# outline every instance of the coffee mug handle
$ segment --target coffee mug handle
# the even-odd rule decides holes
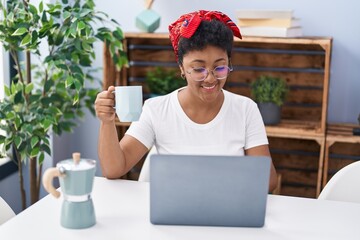
[[[115,100],[115,106],[114,104],[113,108],[116,109],[116,102]],[[113,91],[112,92],[115,96],[115,91]]]

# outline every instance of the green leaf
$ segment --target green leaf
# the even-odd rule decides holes
[[[67,88],[73,84],[74,80],[74,79],[71,75],[67,75],[69,76],[66,78],[65,84],[66,88]]]
[[[76,80],[80,81],[80,82],[83,87],[84,83],[84,80],[85,76],[84,75],[79,73],[75,73],[74,75],[75,79],[78,79]],[[89,75],[87,76],[88,78],[89,80]]]
[[[34,148],[39,141],[39,138],[37,136],[33,136],[31,139],[31,148]]]
[[[63,115],[64,119],[71,119],[75,117],[75,114],[71,112],[67,112],[69,113],[66,113]]]
[[[62,8],[60,3],[55,3],[57,4],[47,4],[48,8],[49,8],[48,11],[51,15],[57,15],[61,9]]]
[[[43,127],[45,130],[46,132],[48,130],[52,123],[49,119],[45,119],[42,123]]]
[[[15,117],[15,113],[13,112],[8,112],[6,115],[6,119],[9,120],[16,118]]]
[[[16,91],[22,91],[23,89],[23,83],[19,81],[19,83],[18,81],[15,85],[16,89]]]
[[[53,87],[54,82],[50,79],[48,80],[47,80],[44,86],[44,91],[47,92],[52,88],[50,87]]]
[[[78,92],[81,90],[82,86],[81,82],[77,79],[74,79],[74,81],[75,87]]]
[[[22,161],[26,161],[24,160],[28,158],[26,152],[21,152],[20,155],[20,160]]]
[[[120,25],[115,19],[111,19],[111,21],[118,25]]]
[[[6,137],[1,135],[0,136],[0,144],[3,144],[5,141]]]
[[[31,133],[33,132],[33,126],[30,124],[24,124],[23,129],[28,132]]]
[[[79,55],[78,57],[77,53],[73,53],[75,52],[71,53],[71,57],[73,62],[75,63],[79,63]]]
[[[110,54],[112,57],[115,53],[115,46],[112,42],[109,47]]]
[[[119,40],[123,40],[124,39],[124,35],[123,32],[120,28],[116,28],[115,32],[114,30],[113,32],[113,36]]]
[[[21,137],[17,136],[15,136],[14,141],[16,147],[19,148],[22,142],[22,141]]]
[[[48,108],[49,112],[50,112],[55,115],[62,115],[62,113],[60,109],[54,106],[52,106]]]
[[[45,107],[49,106],[51,103],[51,98],[49,97],[43,97],[41,100],[41,104],[45,105]]]
[[[70,28],[70,35],[74,37],[75,39],[77,31],[77,29],[76,31],[77,25],[76,24],[72,24]]]
[[[67,11],[66,10],[63,14],[64,21],[70,17],[71,15],[71,13]]]
[[[16,92],[16,84],[15,83],[11,83],[11,94],[15,94]]]
[[[79,21],[77,25],[77,27],[78,31],[84,29],[86,25],[83,21]]]
[[[17,92],[14,98],[14,103],[17,104],[22,103],[24,100],[23,95],[21,91],[20,91],[18,92]]]
[[[76,50],[80,51],[81,53],[82,50],[81,45],[81,41],[79,39],[75,39],[75,46]]]
[[[29,10],[33,15],[37,15],[38,12],[37,11],[36,7],[34,5],[30,4],[28,4],[29,8]]]
[[[11,94],[11,92],[9,87],[5,85],[4,88],[5,94],[8,98]]]
[[[45,151],[48,155],[51,155],[51,150],[49,146],[50,145],[45,144],[41,144],[40,149],[41,151]]]
[[[20,46],[24,46],[31,42],[32,37],[30,33],[28,33],[22,40],[20,44]]]
[[[79,94],[77,93],[75,93],[75,95],[73,99],[73,105],[77,104],[79,101]]]
[[[7,17],[7,20],[11,21],[9,22],[14,22],[14,13],[12,12],[10,12]]]
[[[34,148],[31,150],[30,157],[35,157],[39,154],[40,150],[39,147],[35,147],[37,148]]]
[[[81,75],[83,75],[83,71],[82,70],[79,66],[75,65],[71,65],[73,66],[70,66],[70,68],[73,73],[77,73]]]
[[[42,138],[41,140],[48,145],[49,145],[49,139],[47,138]]]
[[[41,165],[42,165],[42,164],[44,160],[45,156],[44,152],[40,152],[40,154],[38,160],[38,164]]]
[[[90,30],[92,29],[87,26],[85,29],[86,38],[87,37],[89,37],[92,31]]]
[[[18,130],[20,127],[21,123],[21,119],[17,116],[15,116],[14,125],[15,125],[15,129]]]
[[[25,89],[25,93],[28,94],[33,90],[34,86],[34,84],[32,83],[28,83],[30,84],[26,85]]]
[[[70,122],[61,122],[59,125],[63,131],[70,132],[71,132],[71,128],[76,125],[74,123],[69,121]]]
[[[83,49],[88,52],[91,52],[92,51],[92,47],[85,41],[83,41],[82,44]]]
[[[91,60],[89,57],[90,56],[85,55],[81,55],[80,58],[80,64],[83,66],[91,66],[92,61]]]
[[[6,139],[4,144],[5,146],[5,150],[7,151],[11,149],[9,148],[11,148],[13,143],[12,140],[13,139]]]
[[[43,2],[41,1],[39,5],[39,11],[40,13],[43,12]]]
[[[92,10],[84,8],[85,9],[82,9],[80,13],[80,17],[83,17],[92,12]]]
[[[66,64],[56,64],[56,66],[60,69],[62,69],[68,71],[68,68]]]
[[[31,43],[35,43],[38,39],[38,32],[34,30],[31,35],[32,35],[31,42]]]
[[[25,28],[19,28],[11,35],[14,36],[20,36],[29,31]]]
[[[43,24],[48,23],[46,12],[43,12],[42,15],[41,20]],[[43,27],[44,30],[48,28]]]

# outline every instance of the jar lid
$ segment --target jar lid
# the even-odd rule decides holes
[[[81,159],[80,157],[80,153],[76,153],[78,152],[74,153],[73,154],[73,159],[68,159],[58,162],[56,166],[60,168],[61,167],[68,171],[77,171],[88,170],[96,167],[96,162],[95,160],[85,159]]]

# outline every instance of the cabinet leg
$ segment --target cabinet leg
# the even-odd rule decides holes
[[[325,149],[325,139],[321,139],[320,143],[318,140],[318,142],[320,145],[320,152],[318,168],[317,182],[316,189],[316,197],[318,197],[320,193],[322,184],[323,172],[324,155]]]

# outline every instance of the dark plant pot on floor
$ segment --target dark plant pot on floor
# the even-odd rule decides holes
[[[281,115],[281,107],[274,103],[258,103],[258,107],[262,116],[263,120],[265,125],[276,125],[280,123]]]

